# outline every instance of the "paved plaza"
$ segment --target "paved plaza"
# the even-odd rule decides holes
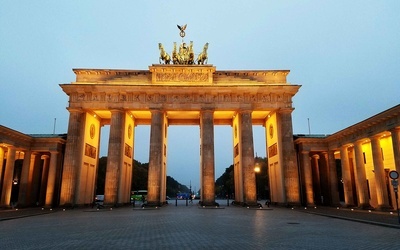
[[[221,208],[201,208],[194,203],[187,206],[184,201],[179,201],[177,207],[174,200],[170,205],[158,209],[142,208],[138,205],[134,208],[128,207],[96,209],[96,208],[63,209],[59,208],[51,211],[49,209],[11,210],[0,212],[0,249],[398,249],[400,245],[400,232],[397,224],[397,216],[384,214],[363,212],[358,214],[354,220],[338,219],[338,214],[334,215],[336,209],[314,209],[273,207],[261,209],[254,209],[221,204]],[[351,213],[350,209],[342,214]],[[327,215],[330,210],[331,216],[320,216]]]

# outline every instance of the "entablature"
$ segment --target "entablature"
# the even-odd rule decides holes
[[[215,66],[211,65],[180,65],[158,64],[154,64],[147,70],[130,70],[108,69],[72,69],[76,76],[76,81],[71,84],[83,84],[96,85],[100,84],[123,85],[182,85],[188,86],[199,85],[225,85],[229,86],[246,85],[262,85],[275,84],[288,85],[286,77],[291,72],[288,70],[229,70],[217,71]]]

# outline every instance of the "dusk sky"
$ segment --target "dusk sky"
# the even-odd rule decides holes
[[[400,1],[339,0],[259,1],[84,1],[16,1],[2,0],[0,6],[0,124],[26,134],[52,134],[56,118],[55,133],[66,133],[68,126],[68,97],[58,84],[74,82],[75,78],[72,68],[117,69],[147,69],[150,65],[158,63],[159,52],[157,43],[162,42],[167,51],[171,51],[175,42],[181,42],[177,25],[187,24],[185,41],[193,41],[195,53],[201,52],[203,45],[209,42],[208,63],[216,66],[217,70],[259,70],[276,69],[289,70],[288,83],[303,85],[293,100],[293,130],[295,134],[309,134],[309,120],[311,134],[332,134],[400,103]],[[167,174],[184,184],[199,188],[199,126],[170,126]],[[232,164],[232,147],[231,128],[227,126],[215,126],[215,139],[216,179]],[[143,163],[149,161],[149,126],[137,126],[134,158]],[[262,127],[254,126],[255,153],[259,156],[265,156],[265,135]],[[107,155],[109,125],[103,129],[101,155]]]

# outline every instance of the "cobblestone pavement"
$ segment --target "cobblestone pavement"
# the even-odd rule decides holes
[[[175,203],[157,209],[153,208],[127,207],[98,209],[93,208],[43,210],[39,209],[25,209],[0,211],[0,249],[139,249],[292,249],[398,249],[400,244],[397,215],[381,212],[328,208],[292,208],[273,207],[262,209],[256,209],[223,205],[219,208],[202,208],[196,205],[179,202],[177,207]]]

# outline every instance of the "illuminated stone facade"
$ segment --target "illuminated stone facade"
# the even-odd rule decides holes
[[[275,147],[275,155],[269,159],[273,165],[276,179],[276,188],[272,189],[274,201],[280,203],[300,203],[297,166],[294,148],[286,145],[293,145],[292,122],[291,118],[292,106],[292,98],[301,86],[289,84],[286,80],[289,70],[269,70],[217,71],[213,65],[169,65],[162,64],[149,66],[149,70],[113,70],[75,69],[76,81],[69,84],[60,85],[69,98],[70,117],[61,192],[61,205],[75,205],[87,204],[93,196],[95,174],[96,172],[100,130],[102,125],[110,125],[110,133],[105,192],[105,204],[119,204],[128,203],[131,180],[127,176],[131,173],[134,143],[134,128],[139,125],[151,125],[148,188],[148,205],[160,206],[166,202],[166,183],[167,131],[169,126],[178,125],[199,125],[201,130],[200,134],[201,148],[200,166],[201,180],[201,204],[206,205],[215,205],[214,125],[231,125],[234,144],[235,186],[235,201],[240,204],[256,205],[253,138],[252,125],[263,125],[270,134],[270,139],[266,140],[267,147]],[[86,151],[93,153],[88,155]]]
[[[18,205],[18,207],[41,206],[51,207],[58,205],[59,201],[62,166],[64,151],[66,140],[66,134],[56,135],[27,135],[0,125],[0,176],[1,194],[0,207],[8,207]]]
[[[351,207],[387,209],[396,208],[395,194],[388,175],[390,171],[400,172],[400,105],[394,107],[329,136],[297,135],[295,140],[300,166],[302,194],[301,200],[304,205],[339,205],[341,200],[345,206]]]

